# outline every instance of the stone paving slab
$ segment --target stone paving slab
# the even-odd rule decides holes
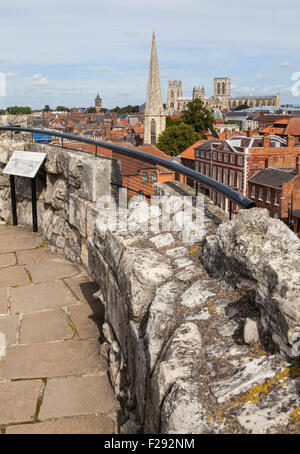
[[[54,257],[47,248],[43,248],[42,247],[38,248],[29,250],[17,251],[16,253],[19,265],[26,265],[40,263],[48,262],[53,259],[54,259],[55,255]]]
[[[10,289],[10,295],[11,313],[20,313],[40,311],[48,309],[52,309],[63,306],[68,306],[74,304],[78,304],[78,302],[71,290],[67,287],[63,281],[54,281],[50,282],[46,282],[39,284],[31,284],[21,287]]]
[[[5,334],[7,342],[5,356],[0,358],[0,421],[1,433],[44,433],[49,434],[62,433],[114,433],[117,406],[107,375],[107,364],[100,358],[98,337],[103,321],[104,307],[92,296],[99,288],[90,281],[81,268],[51,253],[40,235],[20,227],[2,226],[0,230],[0,332]],[[38,419],[39,406],[43,423]],[[78,337],[77,329],[82,338]]]
[[[0,317],[0,332],[4,334],[6,337],[6,346],[13,345],[11,344],[16,344],[17,336],[17,332],[19,317],[16,315],[5,315]]]
[[[22,321],[20,333],[20,344],[26,344],[39,343],[59,340],[72,339],[74,333],[70,325],[64,312],[58,310],[54,311],[39,312],[31,314],[25,314]]]
[[[26,268],[29,272],[32,278],[33,283],[38,283],[42,282],[49,281],[71,277],[79,273],[80,271],[79,267],[68,262],[58,259],[54,260],[50,262],[38,264],[31,264],[26,266]]]
[[[39,234],[35,234],[34,236],[20,235],[15,234],[8,236],[4,236],[0,232],[0,253],[13,252],[20,250],[30,249],[37,248],[41,246],[42,240]]]
[[[16,257],[14,253],[3,253],[5,254],[0,254],[0,268],[9,266],[13,266],[16,265]]]
[[[74,340],[40,344],[24,345],[9,347],[5,357],[0,360],[0,380],[15,379],[26,379],[42,377],[53,377],[75,375],[90,374],[106,370],[106,364],[99,359],[99,342],[95,339],[87,341]]]
[[[113,409],[115,403],[113,393],[108,383],[106,376],[96,376],[75,377],[57,378],[49,379],[45,391],[43,402],[40,410],[39,417],[41,421],[52,418],[70,416],[79,416],[93,414],[106,413]]]
[[[52,420],[35,424],[31,424],[8,426],[6,430],[6,434],[110,434],[114,433],[114,424],[112,420],[104,416],[98,416],[94,417],[77,417],[64,419]]]
[[[24,267],[15,266],[13,267],[9,267],[0,269],[0,288],[5,288],[13,286],[28,284],[30,281],[29,277]]]
[[[87,302],[96,302],[100,300],[92,296],[100,289],[96,283],[92,282],[85,276],[77,276],[63,280],[74,293],[79,300],[84,303]]]
[[[9,423],[13,423],[29,421],[33,421],[35,413],[40,389],[42,384],[42,380],[28,380],[22,381],[0,383],[0,425]]]
[[[5,288],[1,288],[3,289],[0,289],[0,314],[6,314],[7,312],[8,307],[7,302],[7,290]]]
[[[102,303],[98,300],[98,302],[86,304],[81,306],[71,307],[70,312],[71,319],[75,326],[80,338],[82,339],[86,339],[95,337],[99,337],[101,334],[101,328],[104,322],[104,307]]]

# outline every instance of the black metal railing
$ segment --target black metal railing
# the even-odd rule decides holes
[[[73,148],[71,142],[79,142],[92,145],[95,147],[93,155],[97,156],[101,156],[101,149],[111,150],[111,158],[122,160],[123,156],[129,157],[136,161],[156,167],[159,166],[164,169],[170,170],[176,174],[192,179],[195,182],[196,192],[199,186],[216,191],[229,200],[229,217],[235,211],[234,204],[241,208],[248,209],[256,206],[255,202],[229,187],[211,178],[185,166],[173,160],[169,160],[134,149],[107,142],[100,141],[64,132],[48,129],[27,128],[16,126],[0,126],[0,131],[23,132],[27,132],[32,133],[32,139],[34,134],[38,134],[56,137],[61,139],[61,146],[69,149],[91,153],[90,151]],[[141,193],[151,198],[151,191],[154,181],[148,182],[145,181],[143,187],[144,191],[137,190],[125,182],[138,175],[129,173],[135,167],[131,164],[132,168],[129,166],[125,173],[123,169],[123,186],[132,191],[132,192]],[[139,169],[139,173],[143,174],[143,166]],[[71,147],[65,147],[68,143]],[[68,142],[64,143],[65,138]]]

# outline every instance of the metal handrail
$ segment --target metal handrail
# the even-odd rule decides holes
[[[172,170],[188,177],[198,182],[211,189],[214,189],[222,194],[232,202],[245,209],[252,208],[256,206],[255,202],[227,186],[211,178],[187,167],[179,163],[145,153],[138,150],[128,148],[110,143],[87,138],[68,133],[64,133],[49,129],[25,128],[17,126],[0,126],[0,131],[3,130],[35,133],[53,136],[90,144],[112,150],[122,154],[153,165],[159,165],[165,168]]]

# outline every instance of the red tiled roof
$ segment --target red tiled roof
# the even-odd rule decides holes
[[[285,130],[284,134],[287,135],[291,134],[294,135],[300,135],[300,118],[291,118],[288,122],[288,124]]]
[[[181,157],[185,159],[187,159],[194,160],[195,156],[194,151],[195,153],[195,148],[203,144],[207,140],[200,140],[196,142],[181,153]]]

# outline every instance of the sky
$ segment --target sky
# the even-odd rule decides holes
[[[232,84],[232,96],[245,95],[273,95],[280,89],[282,102],[300,105],[300,90],[291,90],[300,73],[300,37],[299,28],[300,0],[254,0],[250,2],[215,0],[150,0],[0,0],[0,73],[6,74],[6,97],[0,95],[0,108],[15,105],[28,105],[37,110],[47,104],[54,108],[58,105],[81,107],[94,105],[94,99],[98,92],[103,100],[103,107],[143,104],[146,97],[147,84],[153,27],[155,28],[163,98],[166,103],[168,79],[182,80],[184,96],[191,96],[193,85],[205,85],[207,97],[213,93],[213,77],[230,77]]]

